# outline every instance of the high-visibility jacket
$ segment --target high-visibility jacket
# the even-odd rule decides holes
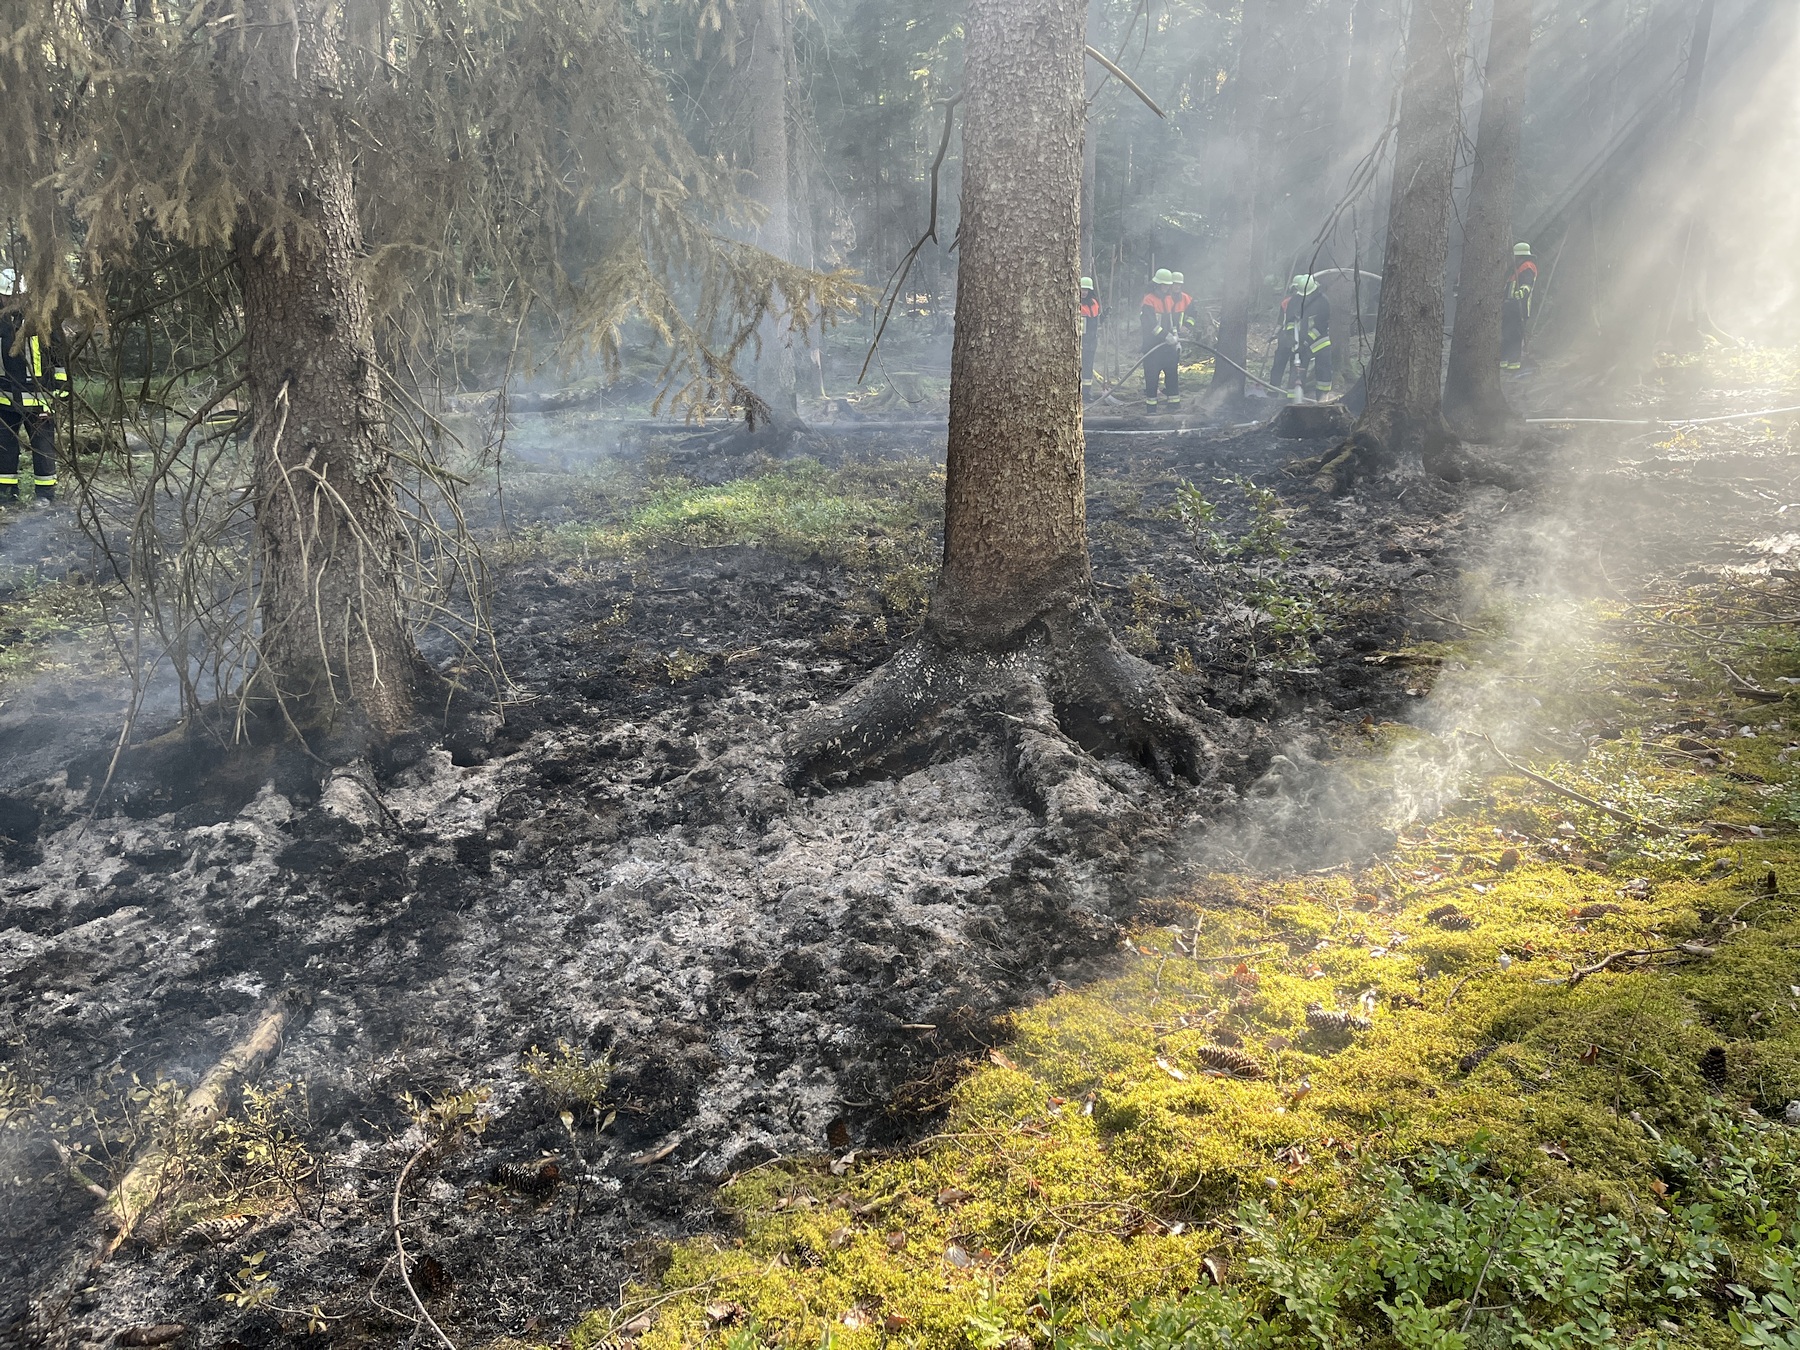
[[[16,309],[0,313],[0,400],[19,410],[49,408],[54,398],[68,394],[69,386],[66,370],[47,355],[44,342],[35,334],[28,334],[21,340],[22,317]]]
[[[1538,267],[1532,258],[1522,258],[1514,268],[1509,281],[1508,298],[1521,303],[1527,315],[1530,313],[1532,297],[1538,275]]]
[[[1154,290],[1145,295],[1140,312],[1140,319],[1144,349],[1148,351],[1179,335],[1184,296],[1174,295],[1162,295]]]
[[[1097,294],[1091,293],[1082,298],[1080,305],[1080,319],[1078,331],[1085,335],[1088,330],[1088,325],[1098,320],[1101,314],[1101,304]]]

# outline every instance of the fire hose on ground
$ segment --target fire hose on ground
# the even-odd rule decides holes
[[[1144,352],[1128,370],[1095,398],[1105,397],[1123,386],[1148,358],[1173,345],[1179,352],[1183,339],[1171,338]],[[1185,340],[1193,346],[1212,355],[1216,360],[1221,361],[1253,382],[1286,397],[1289,392],[1254,375],[1209,345],[1190,338]],[[1083,400],[1083,408],[1091,405],[1096,399]]]

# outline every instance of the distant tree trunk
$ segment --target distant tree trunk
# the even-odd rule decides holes
[[[1500,372],[1504,282],[1512,241],[1512,213],[1532,22],[1532,0],[1494,0],[1472,183],[1465,218],[1457,304],[1443,409],[1454,430],[1471,440],[1490,443],[1504,439],[1517,417],[1504,396]]]
[[[1084,89],[1082,75],[1086,0],[970,0],[967,29],[959,270],[951,383],[943,563],[928,620],[919,639],[841,703],[813,715],[796,731],[791,762],[796,781],[855,771],[958,745],[941,732],[953,713],[989,721],[1001,709],[1011,764],[1028,794],[1054,818],[1107,814],[1110,789],[1084,770],[1080,746],[1135,752],[1165,777],[1178,770],[1198,778],[1206,748],[1197,728],[1173,707],[1150,667],[1123,651],[1094,603],[1085,529],[1084,448],[1081,426],[1077,278]]]
[[[1092,275],[1097,264],[1095,253],[1095,225],[1098,142],[1097,130],[1089,116],[1085,116],[1083,123],[1080,210],[1079,268],[1082,274]],[[1090,42],[1101,42],[1099,21],[1104,9],[1103,0],[1089,0],[1086,23]],[[1088,82],[1088,100],[1092,99],[1104,81],[1104,72],[1094,74]]]
[[[235,259],[243,297],[248,381],[254,415],[254,505],[259,545],[260,693],[278,698],[286,717],[304,734],[353,739],[390,737],[408,724],[423,671],[402,613],[400,584],[403,532],[390,473],[367,292],[359,270],[361,226],[349,171],[324,120],[309,107],[319,90],[333,87],[336,70],[324,6],[316,0],[297,0],[278,24],[275,4],[263,3],[268,31],[297,32],[297,41],[263,42],[251,55],[253,74],[271,99],[271,125],[284,125],[289,184],[283,199],[253,197],[244,207],[236,230]]]
[[[1245,0],[1237,74],[1231,107],[1232,130],[1223,172],[1229,185],[1224,205],[1225,262],[1218,349],[1225,361],[1217,363],[1209,395],[1216,402],[1241,402],[1246,392],[1245,376],[1229,364],[1248,368],[1248,341],[1253,301],[1260,291],[1258,283],[1259,220],[1261,213],[1259,186],[1264,176],[1261,160],[1267,148],[1265,101],[1272,20],[1271,7],[1281,0]]]
[[[1714,331],[1707,306],[1707,279],[1710,269],[1711,241],[1702,210],[1692,209],[1680,228],[1673,248],[1674,276],[1667,336],[1679,350],[1700,350],[1706,336]],[[1692,167],[1691,177],[1698,176],[1698,162],[1704,151],[1698,132],[1698,110],[1703,90],[1716,0],[1701,0],[1690,39],[1677,123],[1688,143],[1684,151]]]
[[[1365,466],[1383,463],[1406,451],[1435,456],[1451,439],[1440,408],[1444,340],[1444,283],[1455,147],[1459,133],[1460,70],[1469,0],[1415,0],[1409,27],[1379,317],[1368,376],[1366,406],[1352,434],[1352,443]]]
[[[791,22],[787,10],[788,0],[759,0],[748,34],[749,54],[745,70],[751,137],[752,198],[765,208],[767,216],[757,231],[757,243],[762,249],[785,260],[792,261],[792,184],[789,137],[789,72],[793,63]],[[797,391],[792,332],[784,316],[767,317],[759,330],[761,348],[751,381],[754,393],[769,406],[777,423],[797,418]]]

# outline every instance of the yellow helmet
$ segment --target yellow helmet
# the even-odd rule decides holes
[[[1094,283],[1091,277],[1084,276],[1079,279],[1079,289],[1090,290],[1094,289]]]
[[[1520,242],[1515,244],[1513,251],[1514,256],[1523,257],[1529,257],[1532,253],[1531,245],[1526,242]]]
[[[1174,285],[1174,273],[1165,267],[1156,271],[1152,280],[1154,285]]]

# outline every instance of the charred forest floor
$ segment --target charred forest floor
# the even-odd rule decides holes
[[[117,730],[118,692],[49,646],[24,659],[0,724],[13,749],[0,782],[0,1344],[101,1345],[163,1325],[180,1346],[432,1344],[395,1269],[395,1182],[414,1286],[456,1344],[831,1340],[997,1346],[1115,1317],[1128,1298],[1175,1298],[1212,1280],[1269,1326],[1268,1289],[1341,1277],[1339,1268],[1277,1270],[1290,1222],[1343,1228],[1377,1172],[1440,1147],[1464,1205],[1622,1204],[1624,1168],[1682,1185],[1646,1141],[1671,1123],[1618,1086],[1611,1107],[1632,1148],[1576,1110],[1521,1125],[1517,1101],[1594,1066],[1690,1118],[1780,1114],[1797,1095],[1794,1018],[1763,996],[1780,984],[1790,840],[1784,677],[1799,677],[1779,508],[1800,484],[1797,448],[1765,425],[1656,438],[1559,437],[1534,452],[1542,486],[1513,494],[1399,474],[1327,500],[1280,472],[1305,447],[1257,432],[1097,438],[1088,451],[1094,569],[1116,629],[1241,749],[1216,782],[1168,794],[1124,764],[1143,816],[1128,846],[1059,837],[1020,803],[990,743],[903,777],[799,796],[781,786],[780,737],[799,712],[846,690],[904,643],[926,605],[943,483],[928,440],[814,437],[786,454],[720,436],[673,436],[597,457],[598,425],[571,418],[523,429],[487,525],[505,706],[325,779],[300,761],[119,777],[95,804]],[[280,999],[291,1013],[281,1050],[219,1128],[175,1134],[162,1159],[166,1195],[114,1256],[93,1264],[97,1198],[166,1127],[180,1099]],[[1532,1039],[1554,996],[1702,978],[1747,943],[1717,1010],[1668,1013],[1666,1065],[1617,1028]],[[77,572],[74,548],[34,515],[8,524],[0,544]],[[1725,1326],[1732,1281],[1766,1295],[1751,1252],[1691,1281]],[[1480,780],[1500,751],[1638,823],[1630,826],[1527,778]],[[1766,855],[1778,866],[1771,897],[1717,924]],[[1321,1299],[1354,1344],[1374,1291]],[[1481,1172],[1466,1150],[1486,1122],[1505,1166]],[[1646,951],[1577,981],[1569,973],[1613,950]],[[1424,1224],[1428,1184],[1396,1171]]]

